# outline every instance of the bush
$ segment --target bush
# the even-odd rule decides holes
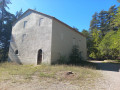
[[[57,62],[52,63],[55,64],[72,64],[76,65],[81,63],[83,60],[81,53],[79,50],[79,47],[75,45],[76,46],[73,46],[71,54],[70,54],[68,59],[66,56],[62,56],[62,54],[60,57],[57,61]]]
[[[67,64],[68,62],[66,58],[66,56],[60,56],[60,58],[58,60],[58,64]]]
[[[98,50],[99,50],[101,55],[103,59],[115,59],[120,56],[119,52],[120,54],[119,50],[120,52],[120,30],[116,31],[111,31],[107,33],[99,45]]]
[[[68,63],[71,64],[80,64],[83,59],[83,58],[80,51],[79,52],[79,47],[75,45],[74,47],[73,45],[72,53],[70,54]]]

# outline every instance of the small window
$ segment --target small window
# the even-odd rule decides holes
[[[40,26],[43,19],[44,18],[40,18],[39,21],[39,26]]]
[[[73,45],[76,45],[76,40],[77,39],[73,38]]]
[[[61,40],[65,39],[64,38],[64,34],[62,32],[61,34]]]
[[[15,54],[18,55],[18,50],[15,50]]]
[[[26,34],[23,34],[22,37],[22,41],[23,43],[25,36],[26,38]]]
[[[24,21],[24,27],[22,28],[25,28],[27,23],[27,21]]]

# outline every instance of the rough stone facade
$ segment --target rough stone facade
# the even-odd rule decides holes
[[[12,61],[19,63],[26,64],[32,64],[37,65],[38,63],[38,51],[41,50],[42,50],[41,64],[42,63],[50,64],[58,60],[62,55],[68,57],[72,49],[73,45],[78,45],[80,49],[82,52],[83,57],[86,59],[87,54],[86,43],[86,37],[79,32],[74,30],[74,29],[67,25],[55,18],[45,14],[29,9],[13,24],[11,42],[10,41],[9,54],[9,60]]]

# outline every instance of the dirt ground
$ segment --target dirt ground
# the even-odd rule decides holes
[[[100,72],[101,73],[103,77],[101,78],[96,79],[95,83],[93,84],[90,83],[88,86],[88,83],[83,83],[85,84],[80,86],[70,83],[72,82],[65,82],[58,80],[60,81],[55,80],[53,83],[53,79],[48,78],[40,80],[38,77],[34,76],[32,77],[33,79],[29,82],[21,82],[19,81],[19,82],[12,80],[14,81],[11,81],[7,80],[0,83],[0,90],[120,90],[120,71],[119,73],[120,68],[120,64],[103,63],[102,61],[95,61],[93,62],[97,64],[97,68],[96,72]],[[18,78],[17,76],[18,80],[19,80],[20,80],[19,76]]]
[[[72,84],[69,82],[54,81],[54,83],[52,79],[48,79],[42,80],[41,81],[35,77],[32,81],[28,82],[23,82],[25,83],[21,82],[22,83],[18,82],[20,83],[16,82],[6,81],[5,83],[5,81],[1,83],[0,84],[0,90],[93,90],[93,86],[88,86],[87,82],[86,84],[85,82],[84,85],[80,86],[73,84]]]
[[[104,77],[102,80],[100,78],[96,83],[96,85],[98,89],[96,90],[120,90],[120,64],[106,63],[105,63],[102,61],[95,61],[93,62],[97,64],[97,68],[99,71],[100,72],[101,72]]]

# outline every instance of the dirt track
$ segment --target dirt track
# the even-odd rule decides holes
[[[98,66],[97,67],[104,77],[104,79],[102,80],[98,80],[97,82],[98,86],[97,84],[98,88],[97,86],[98,89],[96,90],[120,90],[120,64],[105,63],[104,63],[101,61],[94,61],[95,64],[96,62]]]

